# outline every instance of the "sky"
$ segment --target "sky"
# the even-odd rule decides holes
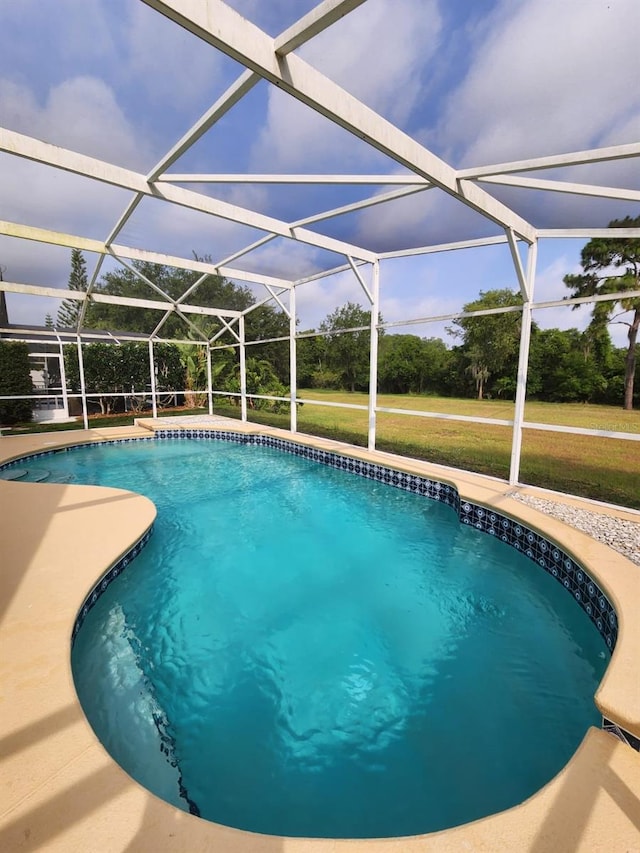
[[[298,51],[301,57],[448,163],[460,168],[640,141],[640,50],[640,3],[633,0],[368,0]],[[137,0],[23,0],[0,4],[0,125],[146,174],[241,73],[241,67]],[[175,172],[239,173],[402,173],[398,165],[263,80],[171,168]],[[387,322],[453,313],[486,289],[518,287],[509,250],[502,246],[384,261],[381,266],[381,313]],[[129,200],[129,193],[0,154],[0,218],[104,240]],[[499,234],[495,225],[436,189],[313,225],[321,233],[381,252]],[[193,252],[220,260],[257,239],[259,231],[145,198],[117,239],[122,244],[190,258]],[[359,199],[383,187],[369,188],[216,184],[190,187],[290,222]],[[640,215],[640,204],[483,185],[537,227],[603,227],[613,218]],[[69,274],[69,250],[0,236],[0,264],[5,280],[64,288]],[[277,239],[235,265],[293,279],[344,263],[342,256]],[[299,329],[314,328],[341,303],[366,301],[357,279],[350,272],[298,287]],[[535,299],[559,299],[568,294],[563,275],[578,271],[583,240],[547,239],[539,244]],[[234,0],[228,4],[274,38],[316,4],[310,0]],[[580,182],[640,189],[638,160],[535,173]],[[58,301],[7,295],[11,322],[41,324],[46,313],[57,314]],[[560,308],[537,311],[534,318],[542,327],[585,327],[590,311]],[[444,322],[397,328],[421,336],[446,335]],[[625,345],[625,326],[611,327],[616,345]],[[90,274],[97,259],[86,255]]]

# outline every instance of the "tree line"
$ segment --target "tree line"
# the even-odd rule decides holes
[[[405,394],[410,393],[463,397],[515,399],[521,323],[520,311],[477,317],[460,318],[451,325],[450,332],[460,343],[450,348],[438,337],[421,338],[411,334],[389,334],[379,331],[378,388],[379,393]],[[541,329],[534,323],[532,328],[527,388],[528,398],[553,402],[585,402],[619,404],[624,395],[627,350],[613,347],[607,328],[589,328],[583,332],[576,329]],[[366,391],[369,384],[369,331],[347,334],[331,334],[300,339],[298,343],[298,378],[300,386]],[[370,312],[350,302],[331,314],[320,327],[320,331],[352,327],[369,327]],[[495,308],[517,307],[522,304],[520,295],[509,290],[489,290],[462,308],[466,312]]]
[[[560,402],[578,401],[620,404],[630,409],[639,400],[634,385],[638,329],[640,321],[640,253],[640,239],[597,238],[584,245],[581,255],[582,274],[563,277],[572,297],[595,297],[628,292],[630,297],[595,302],[591,322],[586,331],[532,328],[527,391],[530,398]],[[439,337],[423,338],[409,334],[389,334],[379,331],[378,386],[380,392],[511,398],[515,396],[521,317],[521,295],[506,289],[481,291],[477,299],[463,306],[463,313],[495,308],[503,313],[456,319],[447,330],[457,343],[449,348]],[[265,339],[289,337],[289,320],[285,313],[269,305],[257,305],[251,290],[216,274],[203,278],[198,273],[135,261],[131,266],[106,273],[95,285],[94,293],[146,299],[152,295],[149,282],[174,300],[186,295],[189,304],[247,311],[245,323],[247,341],[258,342],[247,347],[247,385],[250,393],[286,396],[289,383],[289,349],[287,340],[261,344]],[[212,353],[213,384],[216,389],[240,392],[238,342],[218,318],[205,315],[189,315],[122,305],[88,302],[82,318],[83,327],[150,334],[159,328],[161,336],[195,342],[177,345],[183,383],[185,390],[206,388],[206,353],[196,342],[201,334],[210,339],[219,334],[215,346],[229,345]],[[304,332],[297,342],[297,370],[299,387],[362,390],[368,389],[370,312],[358,304],[348,303],[330,312],[317,329]],[[115,360],[120,359],[120,375],[129,387],[137,385],[128,363],[127,347],[108,357],[103,345],[87,345],[85,367],[92,373],[92,360],[111,376],[117,375]],[[72,250],[69,289],[87,291],[86,267],[81,251]],[[57,314],[57,326],[75,328],[82,308],[77,301],[64,300]],[[628,347],[614,348],[607,327],[616,321],[628,326]],[[640,227],[640,217],[611,221],[610,227]],[[73,355],[67,372],[74,381]]]
[[[593,302],[592,319],[586,331],[551,329],[543,330],[532,324],[527,389],[530,398],[555,402],[589,402],[621,404],[629,410],[640,401],[635,381],[640,310],[640,239],[594,238],[581,251],[582,274],[567,274],[563,280],[572,297],[604,297],[619,293],[618,298]],[[502,313],[456,319],[447,330],[458,343],[449,349],[441,339],[379,333],[378,391],[392,393],[426,393],[463,396],[514,398],[516,389],[522,302],[521,294],[505,289],[481,291],[477,299],[463,306],[463,313],[499,308]],[[298,344],[300,385],[361,390],[368,388],[369,332],[370,312],[350,302],[329,315],[319,327],[322,337],[303,338]],[[607,327],[614,322],[627,326],[627,347],[614,348]],[[610,221],[610,228],[639,228],[640,217]],[[339,328],[364,328],[349,335],[335,334]]]

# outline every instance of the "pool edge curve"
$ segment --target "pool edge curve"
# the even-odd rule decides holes
[[[576,754],[556,778],[523,804],[471,824],[419,837],[370,842],[294,839],[259,836],[200,821],[165,804],[133,782],[104,752],[77,705],[69,664],[69,640],[83,596],[151,527],[138,520],[138,532],[108,562],[89,529],[105,510],[87,491],[81,500],[79,491],[95,487],[0,482],[4,554],[18,561],[13,572],[15,588],[2,627],[9,711],[3,718],[8,726],[6,744],[20,747],[9,754],[5,776],[11,783],[0,835],[10,845],[19,839],[31,850],[38,839],[50,849],[83,849],[95,833],[94,815],[105,834],[103,850],[199,850],[217,842],[226,851],[340,851],[344,843],[352,853],[373,849],[385,851],[430,849],[515,850],[599,849],[594,842],[613,850],[612,842],[640,847],[640,830],[629,814],[630,795],[640,814],[640,756],[605,732],[590,729]],[[234,431],[252,435],[268,435],[335,453],[355,457],[452,484],[463,498],[519,520],[559,544],[588,570],[606,592],[619,615],[619,641],[595,699],[602,713],[622,728],[639,735],[637,669],[639,628],[629,619],[640,575],[628,560],[588,537],[509,498],[506,484],[463,472],[315,438],[259,426],[238,424]],[[0,441],[0,462],[63,446],[149,436],[149,430],[140,426],[131,429],[22,437]],[[71,516],[76,513],[92,522],[81,523],[83,545],[74,547],[74,564],[83,564],[82,581],[62,561],[44,557],[53,538],[69,534]],[[565,819],[567,810],[575,810],[580,831],[573,847],[567,847],[567,834],[576,833]],[[136,524],[131,504],[115,502],[127,531]],[[64,511],[54,511],[53,494],[65,495]],[[36,501],[22,497],[40,489],[47,497]],[[53,810],[53,803],[68,803],[70,808]],[[49,674],[44,685],[37,677],[42,671]],[[41,522],[48,512],[46,528]]]

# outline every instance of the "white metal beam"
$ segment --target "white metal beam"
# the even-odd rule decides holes
[[[82,347],[82,342],[79,334],[77,337],[77,353],[79,370],[80,388],[84,429],[88,430],[88,413],[86,392],[86,388]]]
[[[317,214],[289,224],[292,229],[301,225],[310,224],[377,205],[394,199],[410,195],[416,192],[431,188],[429,182],[422,182],[420,186],[415,186],[410,189],[397,190],[367,198],[367,199]],[[242,249],[220,262],[228,263],[248,253],[275,238],[278,235],[270,235]],[[347,269],[357,262],[349,256],[349,265],[343,265],[302,279],[296,282],[296,285],[328,276]],[[365,260],[358,263],[367,263]]]
[[[147,176],[147,181],[153,182],[191,147],[221,118],[259,82],[260,76],[249,71],[244,71],[215,103],[201,117],[155,166]]]
[[[296,307],[296,298],[295,287],[289,291],[289,316],[290,320],[289,329],[289,348],[290,384],[290,430],[293,434],[297,432],[297,352],[296,329],[297,322]]]
[[[105,241],[105,246],[110,246],[135,211],[143,197],[142,193],[136,193],[132,198],[107,237]]]
[[[167,303],[174,304],[174,300],[161,288],[139,270],[135,268],[119,257],[116,252],[111,253],[121,265],[130,272],[133,276],[149,286],[153,290],[164,299]]]
[[[265,287],[270,294],[272,298],[276,301],[285,315],[290,319],[290,312],[288,307],[281,301],[280,296],[275,290],[268,285],[265,285]],[[289,292],[290,293],[293,291],[293,287]]]
[[[241,413],[241,418],[242,422],[247,422],[247,394],[246,371],[246,358],[245,335],[245,320],[242,315],[239,320],[239,338],[240,342],[239,349],[240,377]]]
[[[518,313],[522,311],[522,305],[511,306],[467,312],[463,311],[453,312],[449,314],[429,316],[410,319],[400,321],[384,322],[379,326],[384,329],[414,325],[419,325],[437,322],[441,322],[463,318],[508,313]]]
[[[375,300],[375,294],[369,288],[365,282],[358,269],[354,263],[352,258],[348,257],[349,265],[357,279],[370,304],[373,305]],[[378,268],[374,264],[374,269]],[[377,316],[376,321],[377,323]]]
[[[460,179],[474,179],[489,175],[494,175],[578,165],[601,162],[606,162],[640,156],[640,143],[632,143],[623,145],[613,146],[570,153],[528,159],[459,170],[457,174]]]
[[[586,184],[552,180],[545,180],[533,178],[496,175],[484,177],[479,180],[484,183],[537,190],[613,199],[636,202],[640,202],[640,191],[614,187],[609,187]]]
[[[513,263],[515,268],[521,294],[524,302],[530,301],[531,297],[529,289],[531,282],[528,280],[521,261],[515,236],[510,229],[506,232]]]
[[[175,146],[167,153],[151,171],[147,177],[147,181],[151,182],[166,168],[171,165],[191,146],[220,118],[259,81],[258,75],[245,71],[240,77],[227,91],[201,118]],[[105,242],[107,246],[111,245],[138,206],[143,197],[142,193],[138,192],[134,196],[112,229]],[[80,318],[79,327],[84,319],[84,309]]]
[[[523,422],[523,428],[533,430],[566,433],[572,435],[576,434],[589,436],[636,441],[640,441],[640,434],[636,433],[622,432],[590,429],[573,426],[566,426],[533,422]]]
[[[537,254],[538,246],[537,242],[528,247],[526,274],[522,268],[512,236],[508,233],[510,244],[518,272],[523,300],[515,399],[509,481],[512,486],[519,481],[521,458],[522,436],[522,428],[524,419],[532,323],[532,302],[534,291]]]
[[[208,408],[208,412],[210,416],[213,415],[213,399],[212,376],[212,367],[211,348],[209,344],[207,344],[206,356],[207,368],[207,386]]]
[[[620,301],[626,299],[636,299],[640,298],[640,289],[621,292],[587,296],[588,297],[578,297],[572,298],[568,297],[560,300],[550,300],[542,302],[536,302],[531,306],[535,309],[544,309],[542,308],[569,306],[582,304],[613,301]]]
[[[1,280],[0,283],[0,292],[7,292],[38,296],[39,297],[50,297],[60,299],[69,299],[83,302],[86,298],[86,293],[78,291],[67,291],[57,288],[32,285]]]
[[[282,57],[276,53],[274,40],[220,0],[141,0],[148,5],[270,82],[400,164],[435,184],[473,209],[504,227],[509,227],[529,242],[534,242],[536,235],[533,226],[472,182],[459,182],[456,170],[323,75],[295,54]],[[357,257],[363,257],[357,252],[349,252]],[[372,261],[376,258],[362,258]]]
[[[349,175],[309,174],[266,174],[236,173],[222,174],[200,173],[164,173],[157,178],[157,182],[196,183],[278,184],[312,185],[316,184],[325,185],[408,185],[425,187],[429,185],[429,181],[414,174],[402,175],[398,174],[378,175],[355,174]]]
[[[559,228],[557,229],[539,229],[538,234],[539,238],[573,238],[582,239],[605,238],[630,238],[635,239],[640,238],[640,228]]]
[[[55,245],[64,246],[102,255],[113,255],[139,261],[217,275],[223,275],[229,278],[260,284],[268,283],[274,286],[287,289],[293,286],[292,282],[272,276],[261,275],[225,266],[138,249],[115,244],[108,248],[102,241],[31,226],[0,220],[0,235],[7,236]]]
[[[407,196],[426,189],[430,189],[432,185],[427,182],[422,182],[421,185],[392,191],[367,198],[357,202],[316,214],[294,222],[290,223],[290,228],[295,229],[302,226],[311,224],[342,215],[364,209],[396,199]],[[228,263],[248,253],[274,239],[277,235],[273,234],[265,237],[225,258],[221,263]],[[350,264],[354,260],[350,258]]]
[[[250,313],[262,306],[271,302],[272,298],[279,296],[287,291],[280,291],[280,293],[276,295],[274,292],[272,296],[263,297],[264,298],[255,302],[243,311],[242,314],[246,317]],[[288,311],[282,306],[285,311],[288,316]],[[294,289],[292,287],[289,292]]]
[[[153,345],[153,341],[151,337],[148,342],[149,365],[150,371],[151,396],[152,398],[152,417],[157,419],[157,408],[156,385],[155,365]]]
[[[378,327],[380,283],[380,265],[377,261],[373,266],[372,277],[371,311],[370,320],[370,348],[369,371],[368,418],[368,449],[374,452],[376,445],[376,421],[378,374],[378,346],[379,342]],[[354,271],[359,278],[357,271],[354,266]]]
[[[90,302],[166,311],[170,312],[183,312],[189,314],[211,316],[221,318],[237,319],[242,312],[235,310],[229,310],[191,305],[176,304],[171,301],[118,296],[97,292],[90,294],[85,292],[2,281],[0,285],[0,291],[67,300],[74,300],[80,302]]]
[[[0,333],[12,336],[20,336],[20,340],[29,343],[41,344],[43,337],[50,337],[54,343],[58,338],[66,345],[75,344],[78,338],[85,342],[100,341],[114,342],[115,338],[112,333],[104,330],[84,330],[79,334],[75,329],[22,328],[15,326],[0,327]],[[118,341],[136,341],[145,342],[149,340],[150,335],[130,332],[118,332]],[[171,339],[154,336],[155,342],[170,343],[181,343],[190,345],[195,342],[191,339]],[[33,335],[38,335],[38,339],[34,339]]]
[[[211,337],[208,343],[209,346],[218,339],[224,334],[228,331],[240,343],[240,339],[239,335],[232,326],[232,323],[226,322],[222,317],[221,320],[223,327]]]
[[[226,265],[259,247],[273,240],[278,235],[270,234],[263,237],[251,244],[235,252],[218,262],[221,267]]]
[[[345,15],[362,4],[365,0],[325,0],[317,6],[277,37],[275,41],[275,49],[278,54],[283,56],[295,50],[309,40],[330,26]]]
[[[429,246],[425,246],[412,249],[393,251],[382,253],[379,256],[380,261],[384,260],[401,258],[433,253],[453,251],[470,248],[477,248],[487,246],[503,244],[507,242],[507,238],[505,234],[490,237],[473,239]]]
[[[206,273],[201,276],[179,297],[175,300],[177,304],[185,303],[185,301],[188,297],[192,293],[208,278],[210,274]]]
[[[365,250],[302,228],[296,228],[293,232],[288,223],[245,208],[167,183],[149,184],[143,175],[88,156],[79,154],[0,127],[0,150],[15,155],[138,193],[150,197],[162,199],[173,204],[288,238],[341,254],[351,254],[356,257],[371,261],[375,260],[375,255]]]
[[[432,185],[425,183],[424,185],[394,190],[369,197],[360,201],[349,204],[310,216],[297,221],[291,224],[292,229],[301,225],[307,225],[374,206],[380,204],[430,189]]]
[[[172,312],[171,305],[151,333],[150,338],[152,339],[156,337],[159,333],[161,329],[165,324]]]

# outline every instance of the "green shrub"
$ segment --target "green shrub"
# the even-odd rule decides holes
[[[28,344],[19,342],[0,341],[0,396],[24,395],[33,394],[33,387],[30,372]],[[32,420],[32,404],[30,400],[0,400],[0,424],[8,425]]]

